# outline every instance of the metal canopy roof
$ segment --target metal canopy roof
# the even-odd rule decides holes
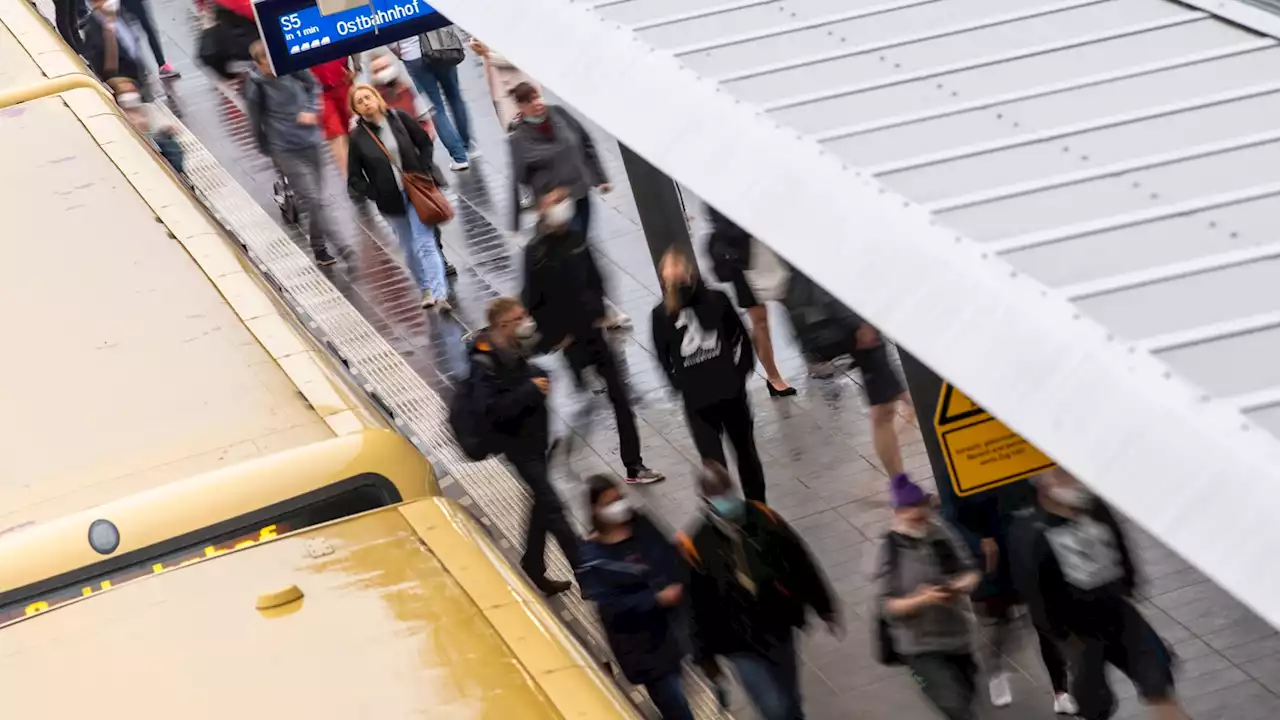
[[[1280,624],[1280,580],[1258,574],[1280,543],[1280,361],[1280,239],[1272,235],[1280,209],[1280,48],[1272,36],[1280,18],[1235,0],[744,0],[435,0],[441,11],[506,54],[642,155],[738,221],[1054,457],[1273,623]],[[1251,534],[1246,548],[1232,535],[1238,526]]]

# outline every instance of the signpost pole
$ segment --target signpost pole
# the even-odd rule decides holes
[[[903,373],[915,406],[923,440],[937,486],[939,499],[945,512],[953,512],[958,498],[953,488],[950,472],[933,425],[942,388],[943,380],[930,369],[899,346],[898,350],[902,363]]]

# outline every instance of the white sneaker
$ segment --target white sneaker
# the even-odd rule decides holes
[[[991,678],[989,682],[989,690],[991,702],[993,706],[998,708],[1007,707],[1012,704],[1013,700],[1009,679],[1007,673],[999,673]]]
[[[469,170],[471,166],[469,161],[465,161],[455,161],[450,164],[450,169],[454,171],[462,171]]]
[[[473,142],[467,147],[469,159],[473,160],[482,157],[482,152],[478,146]]]
[[[1055,695],[1054,704],[1054,713],[1062,715],[1074,715],[1078,713],[1079,709],[1078,705],[1072,696],[1068,693],[1060,693]]]
[[[423,296],[421,307],[424,309],[430,309],[436,306],[437,302],[430,290],[425,290]]]

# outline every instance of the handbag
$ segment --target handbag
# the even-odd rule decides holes
[[[373,130],[366,125],[366,131],[394,166],[400,170],[405,193],[422,223],[431,226],[444,224],[452,220],[455,213],[452,206],[429,175],[405,171],[394,159]],[[388,113],[388,123],[394,115]]]

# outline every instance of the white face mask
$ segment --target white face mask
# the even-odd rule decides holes
[[[611,525],[619,525],[627,522],[632,519],[634,512],[629,502],[625,497],[603,507],[597,509],[597,516],[604,522]]]
[[[108,13],[115,15],[118,14],[120,4],[119,0],[106,0],[103,4],[103,10]]]
[[[1085,488],[1080,486],[1052,486],[1049,490],[1050,497],[1062,504],[1075,509],[1087,509],[1092,506],[1095,498],[1093,494]]]
[[[117,96],[117,102],[120,107],[126,109],[133,109],[139,107],[142,103],[140,94],[136,92],[125,92]]]
[[[398,78],[398,73],[395,67],[389,67],[373,73],[373,80],[375,85],[389,85],[395,82]]]
[[[545,210],[542,215],[543,222],[552,228],[561,228],[566,226],[574,219],[576,212],[576,202],[566,198]]]

